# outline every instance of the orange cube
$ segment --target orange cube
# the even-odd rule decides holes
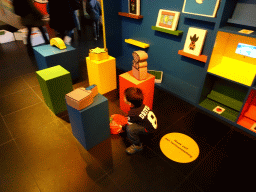
[[[130,87],[137,87],[141,89],[143,93],[144,97],[143,105],[144,104],[148,106],[148,107],[152,109],[153,103],[155,80],[155,76],[151,75],[152,74],[147,73],[147,78],[144,80],[140,81],[135,78],[132,73],[132,71],[130,71],[123,74],[119,75],[119,91],[120,107],[126,114],[130,110],[130,106],[124,102],[124,90]]]

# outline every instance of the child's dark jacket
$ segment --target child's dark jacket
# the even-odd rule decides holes
[[[155,115],[151,109],[147,106],[143,104],[143,105],[137,108],[131,107],[130,111],[128,113],[128,124],[131,123],[135,123],[142,126],[146,129],[146,131],[150,133],[155,132],[155,131],[157,128],[157,119]]]

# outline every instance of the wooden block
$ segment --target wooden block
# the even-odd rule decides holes
[[[88,90],[92,91],[93,98],[94,97],[98,94],[98,90],[97,85],[93,84],[95,85],[92,85],[86,88],[86,90]]]
[[[153,103],[154,93],[154,89],[155,83],[154,84],[155,79],[155,76],[151,75],[152,74],[147,73],[147,78],[144,80],[140,81],[135,78],[132,74],[132,71],[129,71],[129,72],[119,75],[119,91],[120,107],[126,114],[130,110],[130,106],[124,102],[124,90],[130,87],[137,87],[141,89],[143,93],[144,97],[144,99],[143,103],[148,106],[152,109]]]
[[[85,108],[93,103],[93,96],[92,91],[88,90],[85,90],[85,88],[78,88],[71,92],[67,94],[66,93],[65,100],[66,98],[66,103],[70,106],[78,110],[81,110]]]
[[[137,68],[147,67],[148,63],[147,65],[147,61],[137,62],[134,60],[133,61],[133,66],[135,66]]]
[[[147,67],[145,67],[137,69],[133,66],[132,67],[132,72],[134,77],[139,80],[139,81],[144,80],[147,78],[147,73],[148,75],[147,71]]]

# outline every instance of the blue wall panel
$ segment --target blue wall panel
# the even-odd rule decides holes
[[[132,70],[131,69],[133,57],[132,56],[132,52],[138,50],[144,50],[149,54],[148,63],[148,69],[153,70],[160,70],[164,72],[164,77],[162,85],[166,90],[174,93],[195,103],[199,97],[201,88],[203,85],[204,79],[206,75],[208,62],[205,63],[198,61],[179,55],[178,51],[183,49],[189,27],[196,27],[209,30],[208,31],[202,53],[210,57],[216,34],[216,18],[209,18],[191,15],[182,13],[182,9],[184,1],[176,0],[141,0],[141,14],[144,19],[136,19],[119,16],[117,12],[128,12],[128,0],[111,0],[113,5],[118,5],[119,7],[114,6],[105,8],[106,22],[106,29],[111,19],[106,17],[110,16],[115,19],[118,17],[116,21],[117,21],[119,28],[109,29],[111,34],[108,34],[108,30],[106,30],[107,40],[113,39],[113,31],[115,34],[115,45],[121,47],[114,47],[113,43],[107,42],[107,46],[109,50],[110,55],[116,55],[117,67],[126,71]],[[152,30],[151,27],[156,25],[158,13],[160,9],[165,9],[174,11],[178,11],[181,13],[177,29],[183,31],[183,35],[177,36]],[[144,49],[125,43],[125,39],[133,39],[150,44],[150,48]],[[190,96],[185,94],[185,89],[192,93]],[[109,0],[104,0],[105,4],[110,4]],[[111,14],[106,12],[111,10]],[[171,84],[175,87],[172,89]],[[118,54],[114,53],[116,50]]]
[[[251,12],[253,16],[250,18],[251,26],[249,22],[242,23],[236,23],[237,18],[243,21],[245,17],[240,14],[231,22],[233,13],[241,11],[245,13],[253,9],[251,8],[256,5],[256,0],[221,0],[220,5],[215,18],[182,13],[182,9],[184,0],[141,0],[141,14],[144,18],[139,20],[118,16],[118,12],[128,12],[128,0],[104,0],[104,3],[108,5],[106,11],[106,27],[107,45],[110,55],[116,55],[116,61],[117,67],[127,71],[131,70],[132,60],[132,52],[136,50],[144,50],[149,54],[148,63],[148,70],[160,70],[164,72],[163,76],[163,80],[161,84],[156,84],[156,86],[170,92],[175,95],[193,104],[203,110],[207,110],[198,105],[206,96],[210,92],[215,81],[215,75],[211,75],[207,73],[208,66],[218,30],[237,34],[238,28],[243,28],[255,30],[255,22],[253,20],[255,13]],[[183,49],[189,27],[194,27],[206,29],[208,31],[202,52],[202,54],[208,57],[207,62],[204,63],[179,55],[178,51]],[[173,35],[152,30],[151,25],[155,27],[159,9],[164,9],[181,12],[177,30],[183,31],[183,35],[178,37]],[[151,44],[149,48],[144,49],[125,43],[124,40],[130,38]],[[248,130],[212,112],[209,113],[247,132]],[[246,6],[242,6],[242,10],[240,10],[240,4],[246,4]],[[256,79],[252,85],[255,86]],[[110,38],[111,42],[107,42]],[[255,90],[255,87],[250,88]],[[228,79],[222,78],[228,81]],[[255,133],[249,133],[255,135]]]

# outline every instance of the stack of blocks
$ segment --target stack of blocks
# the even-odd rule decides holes
[[[36,72],[37,76],[37,78],[39,82],[43,96],[47,106],[56,114],[60,113],[66,110],[67,110],[65,100],[65,95],[73,90],[71,77],[70,72],[65,69],[62,66],[58,65],[57,66],[51,67],[47,69],[41,70]]]
[[[97,93],[97,87],[94,85],[87,88],[86,87],[86,91],[89,91],[94,99],[93,103],[83,109],[79,110],[73,107],[68,104],[68,97],[66,97],[67,105],[68,112],[71,125],[73,134],[76,138],[86,150],[88,150],[110,137],[109,117],[108,100],[102,95]]]
[[[116,62],[115,58],[108,55],[107,51],[102,51],[98,51],[100,48],[95,48],[95,50],[97,49],[98,52],[96,52],[90,51],[89,56],[90,57],[86,57],[87,69],[88,73],[89,85],[91,85],[96,84],[98,88],[98,92],[101,94],[104,94],[115,89],[117,85],[116,80]]]
[[[133,76],[132,71],[129,71],[129,72],[119,75],[119,85],[120,107],[126,114],[130,110],[130,106],[124,102],[124,90],[130,87],[137,87],[141,89],[143,93],[144,97],[144,99],[143,103],[152,109],[153,105],[154,90],[155,80],[155,76],[151,75],[152,74],[147,73],[147,76],[145,80],[140,81]]]
[[[49,67],[54,67],[52,66],[60,65],[69,71],[73,80],[79,78],[79,75],[78,62],[76,49],[71,46],[67,45],[65,46],[68,48],[61,50],[56,47],[49,44],[45,45],[44,45],[33,47],[34,52],[37,63],[39,70],[45,69]]]
[[[134,60],[133,58],[133,63],[132,68],[133,76],[139,80],[145,80],[147,77],[147,64],[148,54],[144,51],[134,51],[133,54],[132,53]]]

